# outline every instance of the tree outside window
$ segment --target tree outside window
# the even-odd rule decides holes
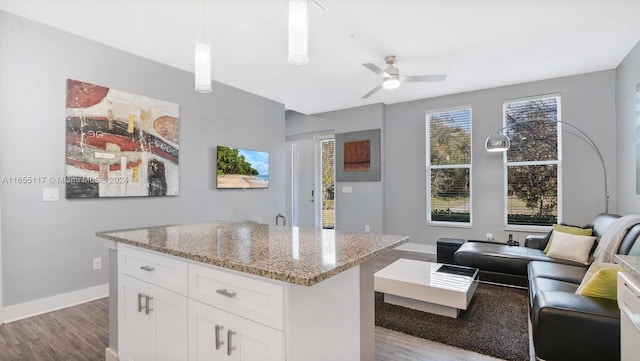
[[[428,113],[426,117],[427,149],[427,219],[431,222],[444,222],[471,223],[471,108],[464,108],[438,112]]]
[[[506,180],[507,184],[505,195],[506,221],[507,225],[524,225],[545,226],[557,223],[559,217],[558,212],[558,203],[559,177],[561,164],[559,159],[559,122],[560,96],[550,96],[541,98],[504,102],[504,126],[508,127],[505,132],[511,141],[511,147],[505,155]]]

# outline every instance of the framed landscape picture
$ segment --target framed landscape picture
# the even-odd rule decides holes
[[[223,146],[217,146],[216,179],[216,188],[221,189],[245,189],[268,188],[269,184],[269,153],[267,152],[246,149]]]

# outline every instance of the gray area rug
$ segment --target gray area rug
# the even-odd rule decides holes
[[[529,360],[528,315],[528,295],[526,290],[480,283],[468,309],[460,312],[457,319],[427,313],[390,304],[383,302],[383,293],[375,292],[375,325],[418,337],[507,360],[520,361]]]

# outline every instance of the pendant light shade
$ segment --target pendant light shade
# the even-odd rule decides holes
[[[303,65],[309,62],[308,51],[308,0],[289,0],[288,49],[288,62],[294,65]]]
[[[195,91],[202,93],[209,93],[212,91],[211,82],[211,56],[210,45],[208,40],[202,38],[200,39],[196,39],[195,46]]]

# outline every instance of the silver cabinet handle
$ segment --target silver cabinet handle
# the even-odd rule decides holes
[[[216,350],[219,350],[221,345],[224,344],[224,341],[220,341],[220,330],[221,330],[225,327],[218,325],[216,325],[215,328],[215,344]]]
[[[230,292],[226,289],[217,289],[216,292],[217,293],[224,296],[231,298],[235,296],[236,296],[237,293],[235,292]]]
[[[237,333],[231,330],[228,330],[227,334],[228,338],[227,343],[227,355],[229,356],[233,353],[231,352],[237,348],[233,347],[232,346],[232,336]]]
[[[150,307],[150,300],[151,300],[154,298],[147,295],[145,297],[145,313],[147,316],[150,312],[154,310]]]
[[[150,272],[155,270],[155,268],[151,266],[142,266],[139,268],[145,271]]]
[[[143,308],[146,308],[142,306],[142,298],[143,298],[146,296],[138,292],[138,312],[142,312]]]

